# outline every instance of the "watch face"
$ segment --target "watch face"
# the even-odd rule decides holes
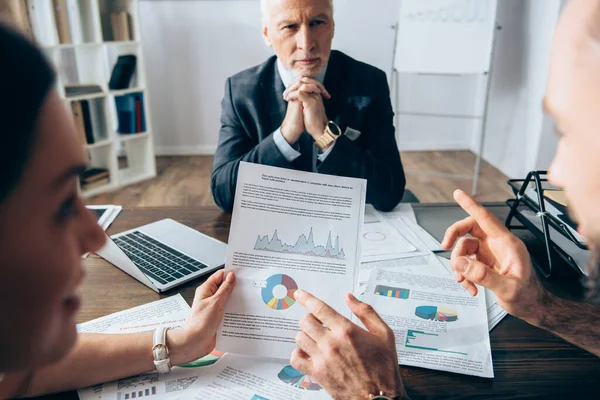
[[[337,137],[341,135],[341,131],[337,124],[334,124],[336,123],[330,121],[329,123],[328,121],[328,127],[331,133]]]

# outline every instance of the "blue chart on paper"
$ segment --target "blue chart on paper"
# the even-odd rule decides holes
[[[269,277],[266,281],[266,287],[262,288],[261,294],[263,302],[269,307],[275,310],[284,310],[289,308],[295,303],[294,294],[298,287],[295,281],[290,276],[283,274],[276,274]]]

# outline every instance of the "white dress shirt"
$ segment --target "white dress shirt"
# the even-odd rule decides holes
[[[283,136],[281,132],[281,126],[273,134],[273,138],[276,145],[288,162],[292,162],[302,154],[289,144]],[[285,68],[279,58],[277,60],[277,69],[280,76],[285,87],[286,88],[295,81],[294,77],[291,72]],[[324,152],[323,152],[315,146],[315,148],[318,152],[318,159],[321,163],[327,158],[336,143],[334,141],[329,148]],[[327,65],[323,70],[315,79],[322,84],[323,84],[327,68]]]

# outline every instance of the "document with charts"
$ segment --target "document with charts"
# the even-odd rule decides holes
[[[394,331],[398,356],[400,364],[490,378],[494,377],[489,335],[486,300],[483,288],[479,287],[478,294],[473,297],[450,275],[438,269],[424,268],[420,266],[397,268],[382,268],[373,270],[366,288],[365,301],[371,305]]]
[[[227,352],[275,358],[288,358],[296,346],[294,339],[299,329],[298,321],[307,311],[295,301],[294,292],[301,288],[320,298],[346,317],[351,319],[351,314],[345,302],[345,294],[352,291],[359,268],[360,256],[360,237],[364,216],[366,180],[318,174],[247,163],[240,163],[228,248],[226,271],[235,271],[237,279],[236,286],[226,306],[223,323],[217,337],[217,348]]]
[[[112,382],[101,383],[90,387],[79,389],[78,393],[80,400],[125,400],[150,396],[154,399],[170,400],[182,393],[196,381],[223,353],[215,350],[210,354],[193,362],[175,367],[169,374],[160,374],[155,371],[116,380]],[[180,294],[86,322],[78,325],[77,329],[79,333],[125,334],[129,333],[150,332],[160,326],[177,327],[181,325],[190,314],[190,307]]]
[[[206,399],[217,400],[243,399],[254,400],[325,400],[331,398],[319,384],[311,378],[295,369],[290,365],[288,360],[280,360],[231,354],[227,353],[197,381],[179,399],[185,399],[202,400]]]

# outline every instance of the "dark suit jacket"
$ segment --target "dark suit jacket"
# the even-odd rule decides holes
[[[406,181],[396,141],[390,94],[385,73],[377,68],[355,60],[338,51],[332,51],[325,76],[324,86],[332,96],[330,100],[324,100],[327,117],[337,123],[343,132],[349,127],[362,133],[354,141],[344,135],[337,140],[335,146],[325,160],[316,167],[319,173],[368,179],[366,201],[379,210],[386,211],[393,209],[402,199]],[[280,127],[286,114],[287,104],[282,97],[285,88],[277,69],[275,56],[264,63],[227,78],[222,104],[221,127],[212,173],[211,188],[215,201],[224,211],[232,212],[239,162],[244,161],[286,168],[303,169],[308,156],[312,163],[312,155],[302,151],[302,155],[291,163],[283,156],[273,140],[272,133]]]

